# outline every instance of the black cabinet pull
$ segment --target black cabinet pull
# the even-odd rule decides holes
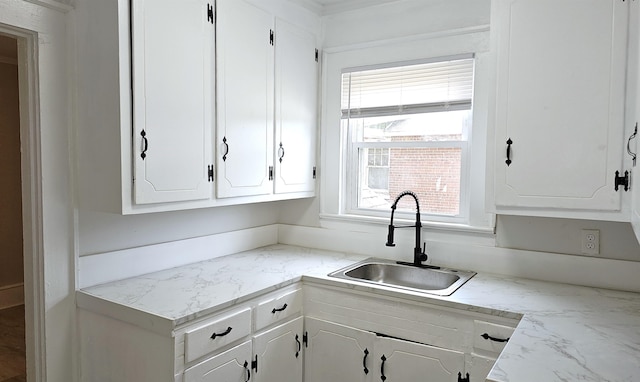
[[[299,337],[296,333],[295,339],[297,344],[297,350],[295,354],[295,356],[297,359],[301,350],[301,342],[299,341]]]
[[[384,381],[387,379],[387,378],[384,373],[384,366],[387,359],[386,358],[384,355],[382,355],[381,360],[382,360],[381,369],[381,380]]]
[[[510,160],[511,154],[511,146],[513,143],[513,142],[510,137],[506,142],[507,146],[506,153],[506,158],[507,158],[505,162],[507,165],[508,167],[512,162],[511,158]]]
[[[637,134],[638,127],[638,123],[636,123],[633,134],[629,137],[627,144],[627,153],[631,156],[632,160],[633,167],[637,166],[636,165],[636,157],[637,157],[636,153],[632,152],[630,147],[630,143],[632,139],[636,138]]]
[[[247,377],[246,376],[245,382],[248,382],[250,380],[251,376],[251,372],[249,368],[249,364],[246,360],[243,366],[245,368]]]
[[[490,336],[488,333],[485,333],[480,336],[486,340],[490,340],[496,342],[505,342],[509,341],[510,338],[503,339]]]
[[[147,157],[146,153],[148,149],[148,140],[146,137],[146,133],[143,129],[140,134],[143,140],[143,147],[142,151],[140,155],[143,160]]]
[[[279,144],[278,155],[280,164],[281,163],[282,163],[285,153],[282,142]]]
[[[228,335],[232,330],[232,327],[229,326],[224,332],[220,333],[213,333],[210,338],[213,339],[217,338],[215,337],[220,337]]]
[[[368,374],[369,370],[366,365],[366,361],[369,354],[369,353],[368,349],[365,349],[364,352],[363,363],[364,373],[367,374]]]
[[[229,146],[227,142],[226,137],[223,137],[223,143],[225,146],[225,151],[222,157],[223,161],[226,161],[227,156],[229,152]]]
[[[275,308],[272,310],[272,314],[275,314],[276,312],[280,312],[285,310],[287,308],[287,304],[286,303],[281,307],[283,308]]]

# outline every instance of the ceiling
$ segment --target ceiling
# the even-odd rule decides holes
[[[320,14],[325,15],[354,10],[381,4],[397,2],[401,0],[301,0],[300,2]]]
[[[380,4],[391,3],[402,0],[292,0],[298,2],[317,13],[323,15],[333,14],[378,5]],[[57,2],[69,6],[74,6],[77,0],[54,0]]]

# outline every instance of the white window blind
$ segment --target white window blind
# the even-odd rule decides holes
[[[388,115],[409,114],[440,111],[465,110],[470,109],[472,98],[474,61],[472,57],[466,57],[427,63],[348,72],[342,74],[342,118],[356,118]]]

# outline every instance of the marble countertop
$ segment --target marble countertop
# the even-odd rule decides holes
[[[327,277],[328,273],[364,259],[364,256],[281,245],[267,247],[84,289],[77,292],[77,303],[79,307],[132,323],[165,334],[195,318],[201,317],[265,293],[299,281],[303,278],[320,283],[339,285],[347,284],[352,288],[498,315],[524,316],[489,376],[490,381],[508,382],[513,381],[640,381],[640,294],[483,274],[476,275],[451,296],[443,297],[425,294],[402,292],[388,288],[379,288],[360,283],[352,283]]]

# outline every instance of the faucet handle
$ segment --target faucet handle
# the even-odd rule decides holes
[[[428,258],[428,256],[426,252],[426,242],[423,242],[423,246],[422,251],[420,255],[420,261],[426,261]]]
[[[387,239],[386,246],[391,247],[395,247],[394,240],[394,232],[395,228],[391,223],[388,227],[388,235]]]

